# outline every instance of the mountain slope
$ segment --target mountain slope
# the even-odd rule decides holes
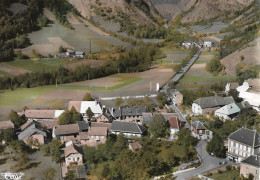
[[[83,17],[90,18],[93,16],[98,15],[102,16],[106,19],[111,20],[116,19],[121,16],[124,15],[131,19],[134,22],[139,25],[142,24],[156,24],[155,19],[159,19],[160,17],[151,3],[147,0],[140,0],[138,1],[132,0],[87,0],[89,1],[84,0],[67,0],[75,7],[76,7]],[[141,7],[136,7],[139,6]]]
[[[225,13],[229,14],[234,12],[235,11],[241,10],[249,5],[255,1],[253,0],[213,0],[215,1],[207,0],[197,0],[197,2],[194,8],[187,14],[182,18],[182,22],[186,23],[193,22],[210,19],[219,15]]]
[[[186,11],[191,8],[193,4],[194,4],[196,0],[150,0],[160,14],[168,21],[170,21],[180,13],[183,11]]]

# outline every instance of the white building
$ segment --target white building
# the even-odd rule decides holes
[[[224,106],[219,109],[218,108],[215,112],[215,116],[219,117],[220,118],[226,120],[232,120],[237,117],[238,113],[240,112],[240,108],[234,103],[230,104]]]
[[[203,47],[213,47],[213,42],[211,41],[204,41],[203,43]]]
[[[247,129],[243,128],[240,129],[230,134],[228,138],[228,146],[227,157],[232,160],[234,160],[238,162],[240,162],[246,158],[252,155],[258,155],[256,154],[260,153],[260,134],[254,130]]]
[[[237,89],[236,89],[239,93],[239,97],[243,99],[243,100],[248,102],[251,106],[251,107],[259,112],[260,112],[260,89],[258,84],[260,83],[260,79],[249,79],[249,80],[244,82],[241,86],[237,87]]]
[[[87,120],[88,116],[87,118],[86,110],[87,111],[89,107],[94,114],[93,118],[98,118],[102,113],[103,115],[103,112],[101,104],[97,101],[69,101],[68,108],[70,111],[73,106],[76,110],[78,112],[83,115],[84,120]]]
[[[112,123],[111,130],[111,134],[113,134],[120,135],[118,134],[122,133],[128,138],[138,137],[142,137],[142,136],[146,130],[146,128],[142,126],[135,122],[131,122],[123,121],[114,120]]]
[[[226,97],[215,96],[212,96],[208,97],[203,97],[198,99],[193,102],[192,107],[192,112],[196,114],[203,114],[212,113],[216,110],[228,104],[235,103],[235,102],[232,96]]]

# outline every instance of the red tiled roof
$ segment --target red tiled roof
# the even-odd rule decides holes
[[[47,119],[53,119],[55,114],[55,110],[26,110],[25,112],[25,116],[28,118],[32,118]]]
[[[89,136],[93,135],[94,136],[106,136],[107,134],[107,129],[109,128],[105,127],[91,127],[90,131],[88,133]]]
[[[72,107],[74,107],[78,113],[79,112],[80,112],[81,105],[81,101],[69,101],[68,108],[68,110],[71,110]]]
[[[80,132],[78,124],[67,124],[65,125],[58,125],[56,129],[56,135],[62,135],[71,134],[75,134]]]
[[[173,116],[169,117],[168,121],[170,125],[170,128],[179,129],[181,126],[181,124],[178,118]]]
[[[0,129],[5,129],[14,128],[14,124],[9,120],[5,121],[0,121]]]

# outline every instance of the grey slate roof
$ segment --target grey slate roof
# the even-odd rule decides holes
[[[143,124],[150,124],[152,120],[154,114],[159,114],[157,113],[144,113],[142,114],[143,118]],[[158,113],[164,116],[165,121],[168,121],[169,118],[173,116],[174,117],[180,118],[179,117],[177,113]]]
[[[203,97],[196,100],[193,102],[201,106],[201,108],[211,108],[220,106],[224,106],[228,104],[235,103],[235,102],[232,96],[226,97],[215,96],[212,96],[208,97]]]
[[[242,161],[241,163],[249,164],[250,165],[260,168],[260,156],[256,155],[252,155]]]
[[[199,119],[193,119],[191,123],[191,124],[195,129],[200,130],[207,130],[207,129]]]
[[[143,118],[143,124],[150,124],[150,123],[152,120],[153,114],[151,113],[144,113],[142,114]]]
[[[21,140],[22,140],[27,137],[37,133],[37,134],[41,134],[46,137],[47,137],[47,136],[46,132],[42,131],[39,126],[38,126],[34,123],[32,124],[25,129],[18,135],[18,139]]]
[[[243,128],[240,129],[230,134],[228,138],[235,141],[248,145],[252,147],[256,147],[260,146],[260,134],[254,130],[247,129]]]
[[[143,134],[146,130],[146,128],[142,126],[137,123],[133,122],[121,121],[118,121],[116,120],[112,122],[111,131],[120,132],[128,133]]]
[[[112,113],[115,118],[125,116],[141,116],[143,112],[147,111],[146,110],[146,107],[142,106],[124,106],[118,109],[114,109],[113,111],[115,112]]]
[[[79,129],[80,131],[84,131],[89,129],[89,124],[85,121],[78,121],[77,124],[78,122]]]

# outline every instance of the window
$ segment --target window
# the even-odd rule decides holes
[[[77,161],[80,161],[80,157],[77,157]]]
[[[199,133],[202,134],[202,130],[199,130]]]
[[[68,160],[71,160],[71,158],[68,158]]]

